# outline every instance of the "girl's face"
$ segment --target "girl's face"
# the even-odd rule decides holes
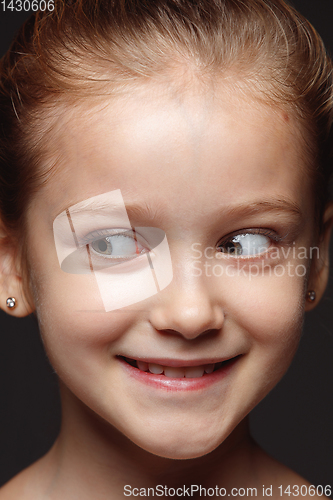
[[[212,91],[188,90],[182,97],[150,85],[133,95],[106,102],[99,109],[68,111],[60,121],[56,141],[57,172],[33,199],[28,216],[31,283],[45,348],[53,366],[65,386],[87,406],[138,445],[155,454],[172,458],[187,458],[201,456],[218,446],[285,373],[296,350],[300,337],[313,235],[313,218],[311,187],[300,153],[301,145],[292,116],[222,88]],[[53,222],[59,214],[79,202],[120,189],[132,227],[159,227],[167,236],[174,277],[168,286],[151,297],[110,312],[105,312],[94,274],[68,274],[60,269],[53,233]],[[134,248],[131,236],[114,236],[114,223],[95,228],[96,240],[89,243],[90,251],[102,254],[100,258],[112,258],[112,245],[117,247],[118,256],[129,256]],[[94,209],[89,210],[90,232]],[[142,243],[140,251],[149,251]]]

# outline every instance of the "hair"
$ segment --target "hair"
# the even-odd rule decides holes
[[[138,83],[172,76],[176,70],[203,77],[222,78],[226,75],[234,75],[239,82],[270,104],[283,106],[292,111],[300,122],[304,141],[304,155],[313,178],[316,212],[321,215],[328,200],[328,182],[332,167],[331,136],[333,99],[332,94],[332,63],[325,50],[322,40],[310,23],[282,0],[56,0],[54,12],[37,12],[23,25],[8,51],[1,61],[0,74],[0,216],[4,225],[21,238],[24,234],[26,211],[33,194],[47,181],[55,166],[48,156],[48,144],[61,108],[92,99],[105,94],[114,95],[129,88],[134,89]]]

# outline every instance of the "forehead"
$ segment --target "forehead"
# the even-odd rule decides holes
[[[55,216],[66,207],[82,200],[113,189],[121,189],[125,202],[137,197],[153,200],[161,206],[182,201],[184,210],[193,210],[193,200],[197,211],[204,210],[207,205],[207,195],[220,203],[246,202],[251,195],[267,197],[271,196],[295,199],[301,204],[309,201],[310,184],[301,155],[301,141],[298,125],[292,114],[264,104],[225,85],[210,90],[194,87],[179,93],[170,88],[147,85],[132,93],[113,98],[105,98],[102,103],[65,108],[50,146],[57,158],[56,174],[46,186],[42,195],[47,197]]]

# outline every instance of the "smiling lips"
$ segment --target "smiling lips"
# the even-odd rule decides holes
[[[235,359],[235,357],[227,360],[216,363],[197,365],[199,366],[192,366],[174,367],[151,363],[139,360],[135,360],[130,358],[124,357],[123,359],[129,364],[143,372],[147,372],[156,375],[163,375],[170,378],[198,378],[202,377],[207,374],[208,375],[221,368],[225,366]]]

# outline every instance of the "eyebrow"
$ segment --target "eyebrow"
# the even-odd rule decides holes
[[[96,214],[107,215],[105,211],[109,212],[113,210],[118,211],[122,209],[120,205],[98,201],[94,200],[90,201],[87,200],[86,202],[77,203],[81,206],[77,207],[75,206],[67,208],[60,213],[69,211],[71,215],[76,214],[91,214],[91,212]],[[158,218],[165,211],[160,207],[153,208],[145,202],[142,204],[125,204],[126,211],[129,216],[136,217],[142,217],[147,218],[152,220]]]
[[[299,206],[295,202],[282,198],[273,199],[256,201],[249,203],[245,203],[232,207],[227,208],[227,212],[229,216],[244,214],[249,216],[267,212],[276,212],[281,213],[288,214],[299,219],[301,219],[303,215],[301,210]]]
[[[216,207],[215,213],[211,216],[217,215],[222,213],[227,217],[253,216],[259,214],[270,212],[282,213],[293,217],[299,219],[303,217],[301,209],[295,202],[281,197],[281,198],[254,201],[250,202],[246,202],[233,206],[232,205],[226,206],[221,205]],[[71,215],[76,214],[96,214],[107,215],[106,210],[109,212],[113,210],[117,211],[122,208],[119,205],[92,200],[94,201],[80,202],[80,207],[67,208],[65,211],[69,210]],[[152,207],[146,202],[142,204],[124,204],[129,217],[144,218],[150,220],[160,219],[166,211],[162,206]]]
[[[71,206],[67,207],[64,211],[70,211],[71,214],[86,213],[90,213],[91,211],[96,212],[102,212],[106,210],[115,209],[115,210],[120,208],[120,206],[116,204],[108,203],[103,202],[94,200],[84,200],[86,201],[79,202]]]

